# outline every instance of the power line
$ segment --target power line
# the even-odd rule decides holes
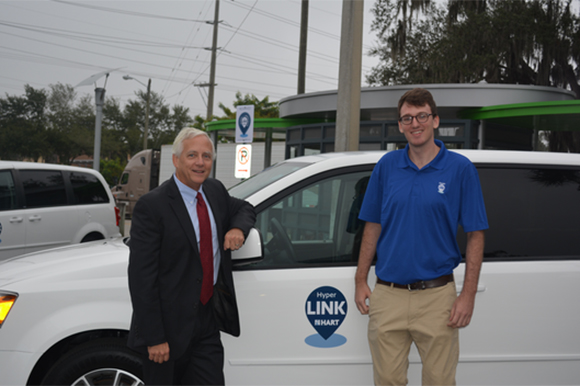
[[[4,7],[8,6],[13,8],[20,9],[26,12],[30,12],[42,15],[44,21],[49,17],[61,19],[67,21],[71,21],[77,23],[82,23],[84,29],[85,28],[90,25],[95,26],[101,29],[103,28],[103,24],[94,23],[89,20],[83,20],[81,21],[77,19],[65,17],[60,14],[57,15],[40,11],[37,8],[33,9],[29,9],[4,2],[0,3]],[[158,35],[150,35],[143,31],[136,32],[135,30],[129,30],[108,26],[106,28],[107,30],[118,31],[123,33],[134,34],[140,37],[145,37],[158,38]],[[166,40],[165,38],[160,40]]]
[[[132,16],[159,19],[179,21],[190,22],[205,23],[207,20],[199,20],[177,17],[165,16],[133,11],[127,11],[119,9],[92,5],[84,3],[72,2],[61,0],[51,0],[51,1],[68,5],[73,6],[86,8],[106,12],[110,12],[119,14],[123,14]]]
[[[186,52],[183,48],[178,59],[175,64],[172,70],[171,74],[175,74],[176,68],[180,68],[184,61],[189,60],[193,62],[187,73],[190,74],[194,71],[194,68],[199,61],[198,59],[200,55],[201,51],[198,51],[196,54],[195,59],[191,60],[186,57],[187,50]],[[196,28],[195,33],[193,28],[186,41],[192,41],[196,37],[200,30],[199,24]],[[204,17],[205,15],[206,17],[211,8],[207,0],[199,13],[200,15],[205,11]],[[207,68],[202,71],[200,71],[194,81],[190,82],[193,84],[203,74],[207,71]],[[162,90],[162,95],[165,95],[166,90],[169,86],[169,82],[166,82]],[[184,100],[189,94],[190,88],[186,87],[187,91],[182,100]],[[204,42],[208,39],[209,35],[209,29],[206,36],[203,40]],[[181,94],[183,90],[182,90],[178,93]],[[208,6],[206,9],[206,4]]]
[[[16,23],[0,20],[0,25],[45,34],[71,39],[88,42],[125,44],[129,45],[146,46],[158,48],[184,48],[201,49],[204,47],[194,46],[185,46],[178,44],[159,43],[135,39],[121,38],[114,36],[108,36],[98,35],[61,29]]]
[[[76,57],[69,61],[56,54],[39,56],[30,50],[8,51],[13,49],[6,47],[0,54],[3,58],[66,67],[103,69],[103,66],[96,66],[83,52],[103,59],[102,64],[112,58],[114,67],[136,64],[135,69],[127,70],[133,75],[144,76],[165,81],[161,94],[173,99],[176,94],[169,96],[171,84],[180,83],[185,86],[178,93],[184,102],[191,91],[190,87],[207,73],[208,61],[202,49],[204,14],[202,9],[190,19],[182,7],[176,17],[163,16],[163,9],[160,14],[124,10],[64,0],[51,1],[66,7],[86,8],[85,15],[75,19],[63,17],[66,13],[58,5],[58,15],[38,11],[49,8],[36,7],[28,9],[10,4],[6,6],[42,14],[42,18],[30,14],[24,23],[17,23],[17,19],[2,12],[8,20],[0,21],[0,25],[6,30],[10,28],[28,32],[22,35],[42,34],[47,35],[48,39],[36,39],[0,31],[0,34],[8,35],[39,42],[44,46],[57,47],[73,51]],[[297,69],[292,65],[287,65],[288,61],[275,54],[260,56],[253,53],[255,46],[249,39],[264,46],[263,53],[273,53],[279,48],[292,54],[298,52],[298,44],[287,43],[276,37],[281,35],[263,28],[257,33],[247,30],[250,15],[256,15],[263,19],[254,21],[259,24],[268,19],[280,24],[298,27],[299,23],[278,15],[258,9],[258,0],[240,6],[239,2],[223,2],[248,11],[230,10],[236,12],[236,27],[225,23],[220,27],[227,32],[221,36],[225,43],[221,49],[232,47],[233,52],[220,51],[218,77],[219,89],[224,90],[232,89],[246,93],[254,91],[269,95],[277,95],[276,91],[294,90],[296,85],[286,86],[288,77],[296,75]],[[139,23],[151,27],[142,31],[138,28],[129,31],[115,27],[129,25],[122,22],[111,26],[93,23],[104,18],[94,11],[113,13],[135,17],[170,21],[179,35],[173,34],[172,38],[158,39],[156,35],[146,34],[158,28],[168,28],[160,22],[156,24],[149,20]],[[308,50],[309,58],[316,59],[309,63],[309,67],[320,71],[309,71],[308,76],[314,85],[336,85],[337,76],[331,76],[338,61],[334,54],[324,55],[314,50]],[[79,30],[41,26],[41,22],[47,22],[50,17],[62,19],[51,22],[57,27],[63,26],[65,19],[84,24]],[[244,80],[239,77],[245,71],[259,72],[265,75],[277,75],[272,81],[260,81],[266,76],[257,78],[250,72]],[[311,28],[312,33],[338,41],[338,35]],[[108,35],[85,33],[87,26],[97,26],[103,31],[108,31]],[[76,41],[95,45],[93,50],[74,47],[80,45],[69,42]],[[247,38],[240,45],[232,46],[235,38]],[[164,66],[159,57],[170,59]],[[152,73],[143,70],[142,66],[148,66]],[[195,10],[202,1],[195,1]],[[69,39],[58,45],[59,39]],[[25,42],[21,47],[32,47]],[[32,24],[34,19],[43,21]],[[75,9],[76,14],[83,12]],[[288,96],[291,92],[280,96]]]

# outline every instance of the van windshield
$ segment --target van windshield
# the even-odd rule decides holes
[[[289,162],[284,162],[278,163],[243,181],[234,186],[229,189],[229,194],[234,197],[241,199],[245,199],[272,183],[310,164],[305,162],[298,162],[293,161]]]

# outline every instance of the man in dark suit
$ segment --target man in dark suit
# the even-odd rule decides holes
[[[133,311],[128,346],[145,354],[143,368],[145,384],[221,385],[225,383],[223,372],[223,348],[220,338],[220,330],[238,337],[240,332],[238,313],[232,274],[231,251],[241,247],[256,218],[253,206],[245,201],[231,197],[220,182],[209,177],[213,162],[213,143],[205,132],[192,128],[187,128],[178,133],[173,146],[173,161],[176,171],[172,178],[139,199],[135,207],[132,219],[128,275]]]

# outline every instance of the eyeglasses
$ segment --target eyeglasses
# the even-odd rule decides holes
[[[435,114],[419,113],[421,114],[419,114],[415,116],[404,116],[399,119],[400,122],[405,125],[410,125],[412,122],[414,117],[416,119],[418,123],[424,123],[428,121],[429,116],[435,116]]]

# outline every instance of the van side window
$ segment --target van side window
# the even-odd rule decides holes
[[[50,170],[21,170],[20,175],[24,190],[26,208],[50,207],[67,205],[67,199],[63,176],[60,171]]]
[[[92,174],[79,172],[72,172],[70,175],[70,180],[73,191],[74,200],[74,204],[90,204],[107,203],[109,202],[109,198],[103,186],[98,178]]]
[[[364,223],[357,218],[371,170],[358,172],[344,173],[317,180],[308,185],[289,193],[258,213],[255,227],[260,230],[264,243],[264,261],[240,269],[303,267],[342,265],[353,265],[357,263]]]
[[[0,211],[11,210],[17,208],[16,193],[14,182],[12,175],[10,171],[0,171]]]
[[[530,167],[505,168],[497,167],[478,167],[490,228],[486,231],[485,250],[485,259],[522,259],[543,257],[552,259],[571,258],[580,258],[580,243],[577,238],[580,233],[580,170],[576,169],[541,167]]]

